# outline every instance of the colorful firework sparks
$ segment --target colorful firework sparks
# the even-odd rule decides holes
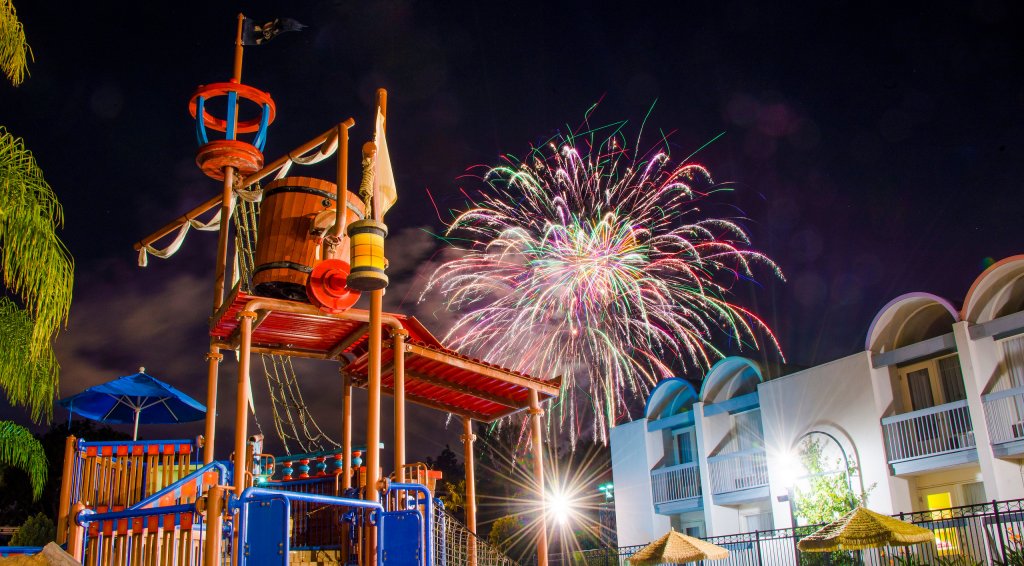
[[[506,155],[505,163],[486,171],[478,202],[452,220],[446,235],[459,251],[459,256],[435,269],[422,296],[440,291],[447,307],[460,313],[447,338],[461,350],[499,364],[540,375],[562,375],[565,383],[556,420],[575,437],[591,412],[594,438],[606,443],[608,426],[627,410],[628,396],[645,396],[658,379],[675,374],[673,369],[705,369],[723,355],[714,342],[724,337],[737,344],[758,346],[759,336],[779,349],[772,331],[753,312],[728,300],[735,282],[753,278],[753,267],[760,264],[782,279],[781,270],[765,255],[752,249],[746,232],[733,220],[703,217],[699,205],[718,189],[705,167],[687,161],[674,166],[666,150],[638,156],[627,150],[618,132],[596,143],[595,130],[583,135],[558,136],[520,161]]]

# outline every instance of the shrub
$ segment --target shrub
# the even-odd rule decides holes
[[[41,547],[46,545],[47,543],[55,540],[56,530],[54,522],[47,516],[40,512],[33,516],[30,516],[17,530],[12,537],[9,544],[15,546]]]

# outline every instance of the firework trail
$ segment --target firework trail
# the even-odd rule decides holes
[[[628,397],[645,396],[660,377],[675,375],[673,368],[703,370],[723,355],[713,342],[721,338],[757,347],[759,335],[779,349],[773,333],[754,313],[728,300],[735,282],[753,277],[752,267],[759,263],[781,279],[782,273],[772,260],[751,248],[746,232],[728,219],[702,218],[698,205],[717,189],[707,169],[693,162],[673,165],[666,151],[637,155],[627,150],[619,133],[597,142],[593,131],[583,135],[559,136],[533,151],[522,161],[506,155],[504,163],[485,172],[478,202],[451,221],[446,236],[461,253],[433,271],[421,299],[431,292],[440,292],[447,308],[460,313],[447,338],[458,350],[534,375],[565,377],[556,420],[575,439],[585,424],[592,424],[595,439],[607,442],[607,427],[626,411]]]

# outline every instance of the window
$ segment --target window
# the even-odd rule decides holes
[[[774,530],[773,514],[769,511],[745,516],[746,526],[746,531],[749,532]]]
[[[963,505],[977,505],[986,503],[987,500],[983,482],[974,482],[966,484],[962,485],[963,493]]]
[[[695,462],[696,448],[694,429],[690,428],[673,432],[674,438],[674,446],[677,464],[690,464]]]
[[[904,391],[905,404],[912,411],[919,410],[966,399],[966,392],[958,354],[953,354],[904,366],[899,369],[899,376],[905,384]]]
[[[1003,341],[1002,345],[1004,361],[1008,377],[1008,387],[1012,388],[1024,386],[1024,335],[1020,335]]]
[[[928,368],[924,368],[919,370],[907,373],[907,380],[910,394],[912,410],[918,410],[928,408],[935,405]]]
[[[956,401],[966,399],[966,395],[963,377],[958,355],[942,358],[938,360],[938,369],[944,398],[947,403]]]
[[[736,414],[733,416],[736,439],[736,449],[740,451],[758,448],[763,448],[763,431],[760,410],[756,409]]]

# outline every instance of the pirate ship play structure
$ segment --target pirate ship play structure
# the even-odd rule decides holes
[[[539,379],[458,354],[443,345],[413,317],[382,312],[382,293],[387,284],[383,215],[395,197],[385,137],[386,93],[378,90],[374,141],[362,147],[362,173],[358,195],[348,190],[349,130],[356,123],[350,117],[268,165],[262,154],[276,109],[270,94],[241,83],[243,17],[239,16],[233,79],[199,87],[190,101],[199,147],[196,162],[207,176],[222,182],[222,192],[136,244],[143,265],[147,254],[171,255],[190,227],[219,230],[208,360],[208,391],[204,441],[89,442],[71,437],[66,447],[57,541],[86,564],[279,564],[300,562],[421,565],[497,563],[504,560],[476,539],[472,421],[489,422],[522,410],[529,410],[536,497],[543,502],[542,402],[558,394],[560,380]],[[343,436],[339,448],[274,458],[261,452],[259,436],[249,437],[250,362],[253,354],[264,357],[264,365],[290,370],[292,357],[323,360],[340,366]],[[407,401],[459,416],[463,420],[466,469],[466,528],[447,517],[432,490],[434,475],[423,466],[405,462],[405,407]],[[215,461],[218,373],[225,350],[238,354],[233,457],[227,462]],[[381,392],[394,396],[394,473],[380,469]],[[352,445],[352,387],[364,387],[368,393],[365,448]],[[275,407],[275,424],[284,441],[301,428],[306,441],[322,436],[307,413],[281,417]],[[292,174],[290,169],[334,157],[336,182]],[[547,563],[547,541],[541,517],[537,561],[542,566]],[[219,215],[206,224],[196,218],[219,205]],[[353,308],[361,293],[369,293],[369,310]],[[306,409],[283,398],[282,414]],[[292,392],[298,384],[294,375],[286,379],[273,372]],[[161,251],[153,244],[175,234],[172,244]]]

